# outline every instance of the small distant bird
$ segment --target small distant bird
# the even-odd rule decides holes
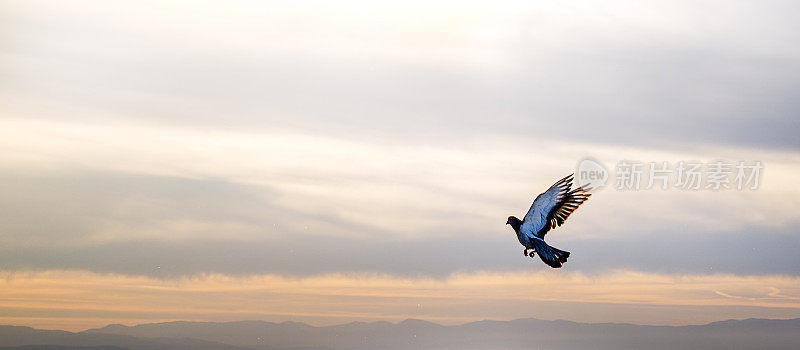
[[[573,211],[591,196],[582,186],[571,190],[573,173],[556,182],[546,191],[538,195],[522,221],[513,215],[509,217],[506,224],[511,225],[517,235],[519,242],[525,247],[523,254],[530,257],[537,253],[543,262],[554,268],[560,268],[568,259],[570,252],[560,250],[550,246],[544,242],[544,237],[548,231],[562,225]]]

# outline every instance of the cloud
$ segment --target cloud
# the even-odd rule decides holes
[[[5,40],[0,93],[15,102],[5,107],[9,117],[83,121],[118,120],[208,128],[259,129],[288,128],[320,134],[434,143],[485,134],[520,137],[554,137],[564,140],[677,148],[700,144],[731,145],[798,150],[798,105],[792,97],[800,77],[794,35],[798,28],[792,16],[795,4],[779,2],[761,6],[740,2],[677,8],[666,2],[643,7],[620,2],[608,4],[576,4],[568,9],[546,5],[459,4],[459,12],[445,5],[398,4],[365,8],[363,13],[323,7],[300,7],[288,4],[219,7],[213,4],[191,4],[191,17],[182,5],[92,4],[93,11],[64,9],[51,2],[52,10],[34,12],[23,3],[9,4],[10,18],[3,26],[16,37]],[[69,10],[72,16],[54,16],[64,11]]]
[[[205,181],[212,187],[229,183],[239,191],[253,191],[257,197],[269,191],[271,204],[302,214],[323,216],[406,237],[466,231],[471,227],[486,227],[514,212],[521,216],[533,197],[557,179],[573,171],[576,163],[589,153],[611,167],[622,159],[676,163],[683,160],[709,161],[720,158],[749,161],[760,160],[766,165],[758,191],[699,192],[650,190],[627,193],[611,189],[596,196],[587,205],[593,208],[584,212],[593,219],[587,222],[607,233],[628,229],[631,220],[637,221],[637,230],[652,231],[668,225],[690,224],[696,229],[733,229],[744,226],[789,227],[796,219],[794,214],[800,206],[799,188],[791,181],[800,168],[800,159],[795,153],[757,149],[695,147],[693,151],[673,152],[652,148],[614,147],[549,139],[499,139],[491,137],[474,138],[474,143],[437,145],[372,142],[286,131],[256,132],[225,132],[115,124],[2,121],[3,145],[6,151],[0,157],[10,181],[19,185],[6,187],[21,199],[47,202],[46,193],[38,192],[36,181],[62,181],[64,187],[54,191],[71,191],[73,196],[92,190],[92,182],[113,181],[103,186],[118,187],[118,193],[99,191],[107,199],[152,196],[188,197],[174,200],[194,201],[192,194],[168,189],[169,182],[179,186],[181,179]],[[141,196],[126,190],[125,181],[143,182],[132,186],[146,191]],[[164,177],[147,190],[148,179],[136,176]],[[27,186],[42,198],[22,194]],[[214,202],[211,193],[203,201]],[[313,231],[322,232],[324,227],[313,227]]]
[[[162,238],[142,238],[102,243],[85,243],[36,245],[23,243],[9,244],[0,249],[0,266],[13,270],[67,268],[132,275],[141,275],[169,279],[206,273],[222,273],[236,276],[269,273],[291,276],[308,276],[322,273],[351,272],[391,273],[400,276],[424,276],[440,278],[459,271],[514,271],[532,268],[546,269],[539,260],[522,257],[511,231],[501,235],[417,239],[409,241],[382,240],[378,237],[362,238],[335,237],[283,230],[278,234],[257,238],[240,238],[227,231],[216,231],[214,237],[195,236],[180,242]],[[733,232],[696,232],[664,231],[654,234],[627,238],[571,239],[553,236],[552,245],[573,252],[570,261],[562,270],[594,274],[616,269],[632,269],[662,273],[679,273],[782,274],[796,276],[800,268],[794,252],[800,247],[800,241],[797,237],[752,229]]]
[[[13,269],[73,268],[104,272],[171,277],[213,272],[236,275],[266,273],[304,275],[342,271],[364,271],[440,277],[458,271],[519,269],[537,261],[520,260],[517,243],[510,229],[502,224],[508,215],[523,215],[535,195],[572,169],[588,148],[601,159],[679,160],[716,158],[720,154],[761,160],[766,165],[760,188],[754,191],[700,192],[673,190],[620,192],[610,188],[596,194],[567,224],[548,237],[553,245],[574,253],[568,267],[577,271],[602,271],[618,268],[665,272],[783,273],[793,275],[800,271],[793,253],[798,245],[796,212],[800,205],[793,179],[800,166],[796,154],[778,151],[698,149],[688,154],[640,148],[620,148],[547,140],[512,140],[482,139],[479,146],[465,147],[385,144],[285,132],[214,132],[158,127],[44,122],[2,121],[4,152],[0,157],[0,207],[10,215],[1,221],[3,252],[0,266]]]
[[[293,318],[318,322],[415,317],[452,322],[490,318],[536,317],[674,324],[746,317],[797,317],[798,236],[800,119],[796,93],[800,79],[797,3],[734,1],[674,5],[670,2],[543,3],[539,2],[404,2],[351,6],[325,3],[104,2],[5,1],[0,18],[0,212],[0,268],[9,272],[0,299],[5,322],[76,328],[107,323],[181,319],[220,320]],[[762,161],[766,168],[757,191],[600,191],[547,240],[574,255],[558,273],[522,256],[510,228],[501,226],[507,215],[522,216],[533,198],[588,155],[612,167],[618,160],[661,161],[701,160]]]

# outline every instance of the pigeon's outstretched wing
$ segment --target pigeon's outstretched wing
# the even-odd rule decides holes
[[[571,189],[572,182],[574,174],[570,174],[557,182],[546,191],[537,197],[523,220],[520,231],[529,237],[534,237],[543,238],[548,231],[562,225],[573,211],[584,202],[586,201],[591,194],[587,193],[587,189],[580,187],[575,189]]]

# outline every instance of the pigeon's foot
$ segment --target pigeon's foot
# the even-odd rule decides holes
[[[527,254],[528,256],[532,258],[535,257],[536,251],[534,248],[529,254]]]
[[[524,257],[525,256],[529,256],[528,249],[529,251],[529,248],[525,248],[523,252]]]

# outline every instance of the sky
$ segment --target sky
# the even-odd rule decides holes
[[[358,321],[424,319],[445,324],[529,317],[578,321],[684,325],[747,317],[800,318],[800,183],[800,102],[800,27],[795,18],[800,4],[788,1],[577,1],[573,2],[517,1],[258,2],[252,1],[3,1],[0,7],[0,323],[79,331],[112,323],[132,324],[178,320],[223,321],[250,319],[301,321],[321,325]],[[610,182],[547,237],[550,244],[573,254],[558,271],[523,256],[514,232],[503,224],[509,215],[523,216],[536,196],[588,157],[611,170]],[[677,164],[682,161],[762,162],[758,189],[647,189],[622,191],[614,188],[614,167],[625,160]]]

